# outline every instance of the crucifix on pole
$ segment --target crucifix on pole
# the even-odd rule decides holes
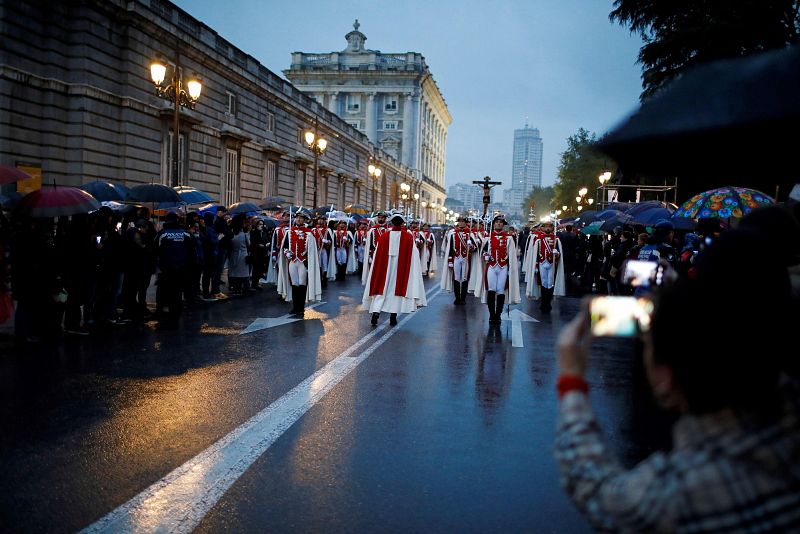
[[[502,182],[496,181],[491,181],[491,177],[485,176],[483,180],[476,180],[471,183],[482,186],[483,190],[483,218],[486,218],[489,202],[490,204],[490,191],[492,187],[503,184]]]

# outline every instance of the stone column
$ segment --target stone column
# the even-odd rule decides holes
[[[402,147],[401,162],[409,167],[414,168],[412,159],[413,149],[412,142],[413,134],[413,94],[409,93],[404,95],[403,106],[403,118]]]
[[[412,95],[411,104],[412,115],[411,120],[411,129],[410,156],[407,165],[412,169],[418,170],[420,167],[419,157],[420,158],[419,150],[421,130],[420,111],[420,98],[417,94]]]
[[[377,129],[376,108],[376,93],[367,93],[368,98],[366,106],[366,132],[369,140],[377,145]]]
[[[330,94],[330,98],[328,106],[329,111],[333,113],[338,115],[338,110],[339,112],[338,105],[339,105],[338,98],[339,92],[333,92]]]

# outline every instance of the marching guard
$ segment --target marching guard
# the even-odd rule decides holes
[[[351,274],[357,270],[356,256],[354,246],[354,239],[352,233],[348,230],[346,221],[339,221],[336,230],[333,235],[334,257],[336,265],[336,271],[335,278],[339,281],[344,280],[346,274]]]
[[[290,217],[290,212],[286,210],[281,213],[281,222],[275,229],[273,232],[270,245],[271,257],[267,270],[266,283],[277,283],[277,272],[279,257],[279,250],[284,236],[289,229]]]
[[[504,215],[496,215],[492,223],[493,229],[481,245],[480,253],[482,268],[476,273],[478,281],[475,296],[480,298],[482,302],[487,304],[489,311],[489,324],[494,325],[500,324],[503,307],[507,297],[509,304],[516,304],[521,301],[519,287],[519,277],[516,247],[513,236],[503,230],[506,223]]]
[[[365,251],[366,239],[368,231],[368,225],[367,221],[362,219],[358,223],[354,236],[355,242],[355,249],[357,257],[358,267],[358,274],[362,276],[365,258]]]
[[[423,254],[421,258],[423,272],[423,276],[432,276],[432,274],[438,270],[438,262],[435,238],[433,234],[430,230],[430,226],[428,223],[424,223],[422,227],[422,234],[424,241],[424,245]]]
[[[552,221],[547,221],[542,224],[543,235],[534,241],[533,249],[528,258],[527,268],[529,280],[526,287],[526,295],[535,299],[541,299],[540,309],[545,312],[550,312],[553,296],[565,296],[565,285],[563,264],[561,260],[562,250],[561,242],[553,233],[554,226]]]
[[[316,241],[317,247],[319,254],[319,263],[321,282],[323,288],[327,287],[327,281],[335,279],[336,272],[336,268],[332,253],[333,233],[328,224],[328,220],[322,216],[318,216],[316,222],[311,231]]]
[[[386,223],[387,215],[386,211],[378,211],[375,216],[376,221],[369,230],[365,242],[365,259],[366,265],[362,272],[362,284],[366,286],[369,271],[370,269],[367,265],[371,264],[377,243],[382,235],[389,230]]]
[[[391,217],[391,230],[384,232],[377,241],[374,257],[370,266],[361,303],[372,313],[371,324],[376,326],[381,312],[390,312],[390,325],[397,325],[397,313],[411,313],[421,306],[427,306],[427,301],[423,281],[419,256],[411,233],[402,227],[406,218],[398,214]]]
[[[471,264],[471,258],[477,247],[466,224],[468,219],[464,216],[459,216],[456,227],[448,233],[445,240],[445,250],[444,254],[448,262],[448,268],[442,270],[440,286],[445,291],[453,291],[455,295],[454,304],[459,305],[466,304],[466,297],[472,273]]]
[[[304,313],[305,303],[309,301],[317,301],[321,300],[322,291],[320,279],[319,257],[315,239],[310,229],[305,228],[306,215],[298,211],[295,220],[295,224],[289,231],[285,232],[280,248],[277,288],[279,294],[288,302],[292,302],[292,308],[290,313],[302,316]]]

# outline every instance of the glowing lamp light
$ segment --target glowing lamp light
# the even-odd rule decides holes
[[[160,85],[163,81],[165,77],[166,71],[166,66],[160,62],[157,61],[152,63],[150,68],[152,81],[157,85]]]
[[[202,88],[201,82],[198,79],[194,78],[187,82],[187,87],[189,95],[192,100],[198,100],[200,96]]]
[[[321,151],[325,151],[327,147],[327,140],[323,138],[319,138],[317,142],[317,145],[320,150]]]
[[[311,146],[314,144],[315,139],[315,135],[312,131],[308,131],[306,132],[305,133],[305,140],[308,145]]]

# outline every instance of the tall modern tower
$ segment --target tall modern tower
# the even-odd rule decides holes
[[[514,130],[514,137],[511,188],[504,190],[504,202],[508,207],[510,213],[520,215],[526,214],[521,203],[534,187],[541,187],[542,159],[543,143],[538,129],[529,127],[527,123],[523,128]]]

